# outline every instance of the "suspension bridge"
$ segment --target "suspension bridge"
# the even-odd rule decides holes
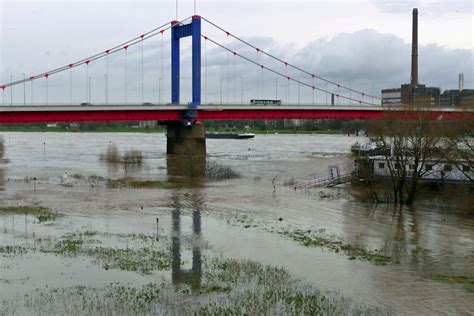
[[[195,15],[182,20],[167,23],[120,44],[103,50],[90,56],[38,74],[24,75],[23,79],[0,84],[2,103],[0,110],[0,124],[97,121],[159,121],[168,125],[168,142],[170,137],[184,139],[204,137],[204,126],[198,122],[208,120],[279,119],[381,119],[387,110],[407,116],[406,107],[396,103],[388,108],[382,107],[380,98],[373,95],[323,77],[299,66],[257,46],[203,17]],[[181,39],[191,36],[191,74],[189,100],[183,102],[181,87],[185,78],[181,73]],[[461,119],[472,114],[451,108],[428,109],[433,119]],[[153,74],[145,65],[145,42],[160,42],[153,51],[160,62]],[[244,75],[237,77],[237,68],[249,64],[255,71],[245,74],[256,79],[256,86],[244,87]],[[169,77],[164,72],[165,52],[164,38],[169,35],[171,50],[171,73]],[[208,74],[212,71],[222,74],[220,79],[212,81]],[[221,88],[219,96],[209,94],[209,89],[217,86]],[[117,75],[118,58],[121,54],[123,71]],[[278,99],[278,87],[284,84],[284,95]],[[169,99],[165,99],[165,83],[170,85]],[[246,101],[243,96],[246,92],[253,93]],[[203,24],[211,34],[203,33]],[[101,73],[103,81],[97,79],[97,73]],[[236,89],[240,81],[240,95]],[[208,56],[210,48],[215,55]],[[271,91],[275,82],[275,94]],[[177,152],[169,147],[169,152]]]

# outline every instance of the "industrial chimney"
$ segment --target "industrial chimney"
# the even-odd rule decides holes
[[[412,33],[412,51],[411,72],[411,86],[418,85],[418,12],[417,8],[414,8],[413,11]]]
[[[462,92],[464,88],[464,74],[460,73],[462,74],[459,74],[459,91]]]

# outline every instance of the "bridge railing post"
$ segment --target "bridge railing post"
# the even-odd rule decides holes
[[[171,97],[171,102],[174,104],[179,104],[180,100],[180,45],[179,28],[180,26],[178,21],[172,21],[171,36]]]
[[[172,82],[171,84],[172,104],[179,104],[180,100],[180,39],[188,36],[192,37],[192,100],[191,104],[195,107],[201,104],[201,16],[196,15],[192,17],[192,22],[189,24],[180,25],[178,21],[173,21],[171,31],[171,72]]]
[[[192,19],[192,104],[196,107],[201,104],[201,17],[196,15]]]

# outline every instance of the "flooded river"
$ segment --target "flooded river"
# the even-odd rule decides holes
[[[307,190],[294,190],[285,186],[286,179],[309,176],[327,176],[329,166],[338,166],[341,171],[350,169],[349,147],[357,141],[365,142],[365,138],[334,135],[260,135],[248,140],[207,140],[208,160],[231,168],[240,174],[241,178],[222,180],[203,180],[191,185],[172,188],[111,188],[101,185],[102,180],[129,177],[144,180],[167,182],[170,178],[167,171],[166,138],[163,134],[115,133],[4,133],[7,164],[0,164],[0,207],[28,205],[46,207],[65,216],[52,224],[44,225],[28,214],[0,215],[0,246],[36,245],[41,251],[0,256],[0,297],[11,299],[34,291],[79,286],[103,286],[115,282],[139,286],[153,281],[178,283],[184,280],[200,279],[206,255],[211,254],[239,260],[249,260],[275,267],[282,267],[293,277],[325,291],[336,292],[359,303],[392,313],[409,314],[474,314],[474,213],[459,212],[455,207],[434,202],[424,202],[412,207],[398,207],[361,202],[349,187],[320,188]],[[57,238],[77,231],[88,232],[103,245],[126,246],[148,241],[120,238],[126,235],[162,236],[168,243],[162,251],[172,250],[170,269],[152,269],[155,273],[137,273],[95,265],[82,256],[57,257],[44,240]],[[143,152],[144,164],[141,168],[110,167],[98,159],[111,143],[121,150],[137,149]],[[354,254],[341,245],[350,245],[390,259],[386,264],[375,264],[365,256]],[[297,238],[301,232],[325,243],[309,246]],[[471,283],[447,282],[439,276],[461,276],[470,279]],[[92,256],[89,250],[89,255],[104,263],[104,257]],[[161,247],[150,242],[149,247]]]

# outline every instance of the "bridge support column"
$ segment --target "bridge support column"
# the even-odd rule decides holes
[[[174,155],[197,156],[206,156],[205,124],[200,123],[190,126],[184,126],[178,122],[167,125],[167,155]]]

